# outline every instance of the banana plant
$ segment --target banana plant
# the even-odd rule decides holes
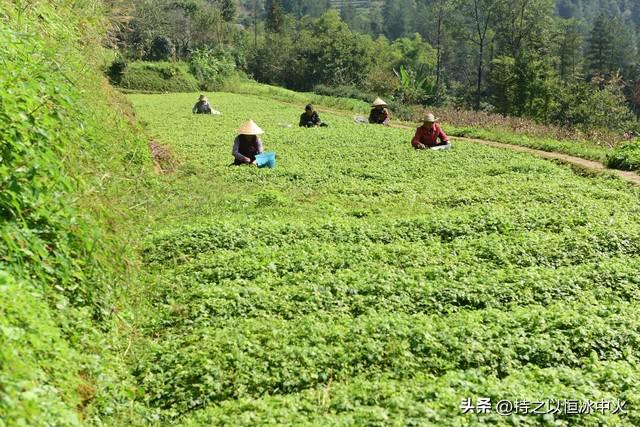
[[[399,71],[394,69],[394,73],[398,78],[402,87],[414,89],[420,89],[428,94],[432,94],[435,84],[435,77],[430,73],[428,67],[422,64],[413,69],[407,66],[402,65],[399,67]]]

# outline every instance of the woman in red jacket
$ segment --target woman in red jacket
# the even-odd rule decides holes
[[[438,120],[432,113],[428,113],[423,120],[423,125],[417,129],[411,143],[415,149],[444,149],[451,148],[451,144],[449,142],[448,137],[437,122]]]

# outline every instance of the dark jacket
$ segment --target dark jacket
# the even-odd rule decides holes
[[[210,105],[206,102],[202,101],[198,101],[194,106],[192,110],[193,114],[212,114],[212,111]]]
[[[376,108],[372,108],[370,114],[369,119],[369,123],[376,124],[384,124],[386,125],[389,121],[390,119],[389,114],[386,108],[379,110]]]
[[[256,136],[254,137],[242,135],[238,135],[235,139],[232,151],[234,158],[234,164],[238,164],[249,163],[255,160],[256,155],[263,152],[263,145],[261,139]]]
[[[301,114],[299,124],[300,127],[311,127],[318,126],[322,123],[317,112],[313,111],[311,116],[307,116],[306,112]]]

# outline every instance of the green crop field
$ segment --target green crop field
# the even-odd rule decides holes
[[[168,147],[175,160],[173,172],[145,180],[127,197],[144,264],[144,302],[135,324],[142,335],[128,354],[145,404],[161,423],[196,426],[456,426],[477,425],[632,426],[640,424],[640,190],[609,176],[580,176],[566,166],[517,153],[456,141],[454,151],[415,151],[410,147],[411,130],[354,124],[349,117],[322,114],[329,128],[299,129],[296,124],[302,107],[252,96],[221,93],[209,96],[213,107],[223,112],[221,116],[193,116],[190,110],[198,94],[130,95],[139,119],[153,140]],[[278,152],[276,170],[229,166],[234,129],[251,117],[264,129],[265,150]],[[597,402],[601,406],[578,416],[552,408],[555,401]],[[493,403],[490,413],[463,413],[464,398],[475,404],[486,397]],[[498,415],[495,404],[502,400],[520,404],[518,414]],[[525,415],[526,402],[546,402],[545,408]]]

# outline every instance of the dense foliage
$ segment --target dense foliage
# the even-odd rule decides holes
[[[116,46],[133,59],[148,58],[156,36],[169,37],[178,47],[178,58],[188,59],[193,52],[203,47],[228,50],[235,59],[237,67],[262,82],[304,91],[330,86],[345,96],[374,92],[397,103],[465,107],[565,126],[577,126],[583,130],[607,128],[620,134],[631,129],[639,130],[634,114],[640,104],[640,56],[638,52],[638,7],[628,1],[478,0],[431,0],[314,2],[273,0],[243,3],[236,18],[241,27],[222,17],[221,5],[203,0],[154,2],[153,10],[148,0],[127,0],[134,10],[131,21],[115,34]],[[594,119],[593,114],[606,116],[606,121]]]
[[[127,252],[107,231],[106,223],[118,217],[119,205],[111,203],[107,214],[103,197],[113,189],[112,176],[123,177],[140,169],[130,162],[140,145],[129,124],[106,104],[105,97],[118,108],[122,100],[113,97],[99,71],[100,34],[104,33],[100,3],[58,0],[49,2],[0,2],[0,240],[0,426],[82,425],[83,421],[99,422],[126,409],[132,420],[136,418],[125,367],[116,355],[113,311]]]
[[[637,368],[640,344],[638,306],[640,234],[639,191],[613,179],[576,176],[570,168],[523,155],[455,141],[450,152],[418,152],[410,149],[411,130],[354,124],[350,117],[321,113],[329,128],[301,129],[294,126],[305,102],[298,108],[264,97],[217,93],[210,96],[210,102],[224,113],[218,117],[191,116],[189,109],[196,95],[130,95],[153,137],[169,147],[180,162],[175,174],[160,177],[145,198],[147,220],[138,228],[145,236],[142,251],[148,275],[146,316],[139,318],[139,328],[146,336],[135,351],[135,373],[146,394],[141,399],[168,425],[399,425],[591,425],[632,426],[640,422],[636,408],[640,374]],[[461,399],[481,396],[497,399],[623,399],[631,410],[626,415],[536,416],[461,415]],[[250,116],[265,130],[265,148],[278,153],[278,168],[270,170],[228,166],[234,127]]]
[[[640,142],[636,141],[620,145],[611,153],[609,155],[607,159],[607,165],[610,167],[631,170],[640,170]]]

